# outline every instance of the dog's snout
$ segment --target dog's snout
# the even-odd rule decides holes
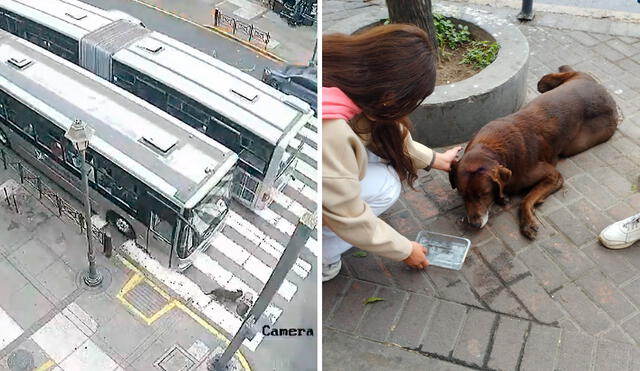
[[[477,216],[471,217],[467,217],[469,224],[476,228],[483,228],[487,223],[489,218],[489,214],[487,211],[485,214]]]

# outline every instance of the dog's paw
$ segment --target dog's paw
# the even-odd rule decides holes
[[[538,223],[532,222],[524,224],[521,227],[521,231],[524,236],[531,240],[534,240],[537,236],[538,230],[539,228],[537,224]]]

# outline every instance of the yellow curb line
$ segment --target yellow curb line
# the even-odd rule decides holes
[[[265,57],[280,63],[286,63],[286,60],[276,55],[271,52],[263,50],[248,42],[244,40],[240,39],[221,30],[213,26],[203,25],[168,11],[153,5],[147,3],[141,0],[130,0],[145,6],[162,13],[176,18],[195,26],[208,31],[213,32],[219,35],[240,43],[246,47],[249,48]]]
[[[48,360],[36,369],[33,371],[45,371],[49,369],[56,364],[51,360]]]
[[[222,333],[193,311],[177,299],[173,299],[153,282],[143,276],[143,272],[124,257],[118,254],[118,258],[126,267],[135,272],[134,276],[126,282],[124,286],[116,296],[124,305],[139,316],[149,325],[175,307],[180,309],[200,325],[206,329],[215,336],[225,342],[226,345],[231,342]],[[151,317],[147,317],[125,299],[124,295],[132,289],[143,280],[168,300],[172,301]],[[241,364],[246,371],[251,371],[251,367],[241,351],[237,351],[237,355]]]

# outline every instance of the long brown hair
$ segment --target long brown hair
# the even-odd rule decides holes
[[[409,156],[404,141],[409,132],[410,126],[408,115],[417,108],[422,101],[433,92],[435,85],[437,56],[431,40],[423,30],[413,25],[393,24],[374,27],[354,35],[334,34],[323,36],[322,62],[323,68],[322,83],[324,87],[336,87],[340,89],[360,107],[367,118],[372,121],[370,133],[374,152],[387,161],[398,173],[401,180],[411,185],[417,178],[417,173]]]

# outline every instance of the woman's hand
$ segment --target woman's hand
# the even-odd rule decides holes
[[[432,168],[439,169],[448,172],[450,171],[452,161],[453,161],[462,147],[461,146],[457,146],[450,149],[443,153],[434,152],[435,158]]]
[[[429,263],[426,257],[428,252],[427,248],[418,243],[414,241],[411,241],[412,248],[412,252],[407,258],[403,260],[404,263],[413,268],[419,269],[423,269],[427,267]]]

